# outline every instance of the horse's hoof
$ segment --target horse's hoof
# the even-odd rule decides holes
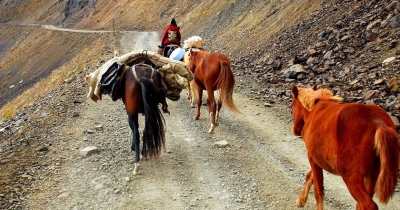
[[[210,134],[214,133],[214,130],[215,126],[213,125],[212,124],[208,132]]]
[[[135,167],[133,173],[133,175],[138,175],[140,172],[140,164],[139,163],[135,163]]]
[[[297,206],[300,207],[304,207],[305,203],[302,199],[298,198],[296,201]]]

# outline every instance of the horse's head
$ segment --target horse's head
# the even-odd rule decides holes
[[[321,101],[328,101],[337,103],[343,100],[343,98],[336,96],[334,96],[332,91],[326,88],[322,88],[317,90],[317,85],[315,85],[311,88],[303,88],[297,87],[293,84],[292,90],[292,94],[293,100],[291,104],[292,113],[293,117],[293,131],[295,135],[300,135],[304,125],[304,120],[313,109],[316,104]]]
[[[189,66],[190,62],[189,64],[190,58],[190,51],[186,51],[184,54],[183,61],[186,65],[189,69],[190,67]]]
[[[197,65],[198,60],[197,58],[197,54],[199,51],[194,50],[192,48],[187,52],[188,62],[189,65],[188,66],[191,71],[194,72],[195,69]]]
[[[189,65],[189,69],[193,72],[195,71],[196,67],[202,64],[204,57],[206,57],[209,53],[210,52],[197,48],[190,48],[188,55]]]
[[[316,85],[309,89],[304,88],[300,88],[294,85],[293,85],[291,91],[292,89],[292,97],[293,99],[291,103],[291,108],[292,112],[293,122],[292,128],[294,135],[299,136],[300,136],[305,122],[305,118],[306,118],[309,112],[303,105],[300,98],[305,96],[300,96],[300,92],[304,92],[306,90],[311,91],[315,91],[317,87]]]

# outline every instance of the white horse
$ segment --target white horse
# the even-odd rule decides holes
[[[185,50],[186,51],[184,55],[184,62],[189,68],[189,57],[190,49],[195,50],[202,50],[202,38],[198,36],[193,36],[184,41],[184,47],[183,47]],[[197,93],[196,85],[194,80],[190,80],[192,81],[188,82],[188,94],[187,94],[189,101],[190,99],[191,107],[193,108],[195,107],[196,97],[196,91]]]

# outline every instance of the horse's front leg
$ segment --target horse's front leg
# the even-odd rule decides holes
[[[136,114],[132,115],[128,113],[128,117],[129,125],[131,129],[133,138],[132,139],[131,151],[134,151],[135,153],[135,167],[133,173],[133,175],[135,175],[139,174],[140,166],[140,152],[139,147],[140,141],[140,137],[138,129],[138,114]]]
[[[192,95],[191,97],[191,87],[190,80],[187,84],[187,88],[188,86],[187,91],[187,100],[188,98],[191,102]]]
[[[189,82],[189,90],[190,94],[189,92],[190,97],[191,107],[194,108],[195,106],[196,90],[196,85],[194,80],[193,80]]]
[[[194,118],[196,120],[198,120],[200,116],[200,109],[202,105],[202,97],[203,89],[197,85],[198,97],[197,106],[197,110],[196,114]]]
[[[314,188],[314,195],[316,200],[317,210],[323,210],[324,208],[324,195],[323,176],[323,169],[320,167],[309,157],[309,161],[311,166],[312,175]]]
[[[296,201],[297,206],[300,207],[304,207],[307,201],[308,195],[311,187],[313,183],[313,175],[311,170],[306,174],[306,178],[304,187],[301,193]]]
[[[165,97],[162,103],[162,109],[163,113],[167,113],[170,114],[169,110],[168,109],[168,105],[166,99],[165,101]]]
[[[216,102],[214,96],[214,91],[209,89],[207,90],[208,98],[209,113],[211,117],[211,125],[209,130],[208,133],[210,133],[210,134],[214,132],[214,128],[216,127]]]

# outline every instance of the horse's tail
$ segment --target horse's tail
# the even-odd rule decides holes
[[[397,178],[399,173],[399,163],[400,143],[399,138],[395,130],[388,128],[381,127],[376,130],[375,136],[375,145],[377,153],[380,159],[380,170],[375,190],[381,203],[387,203],[394,193],[397,182]]]
[[[217,84],[217,89],[219,92],[219,97],[222,102],[222,104],[226,106],[227,108],[236,113],[241,113],[241,112],[236,106],[233,100],[233,92],[235,85],[235,80],[234,76],[230,67],[230,63],[227,61],[220,61],[220,69],[221,71],[218,78],[216,82]]]
[[[142,155],[147,157],[154,158],[158,158],[161,150],[165,145],[165,121],[162,114],[158,107],[159,102],[160,104],[159,94],[155,87],[150,79],[145,78],[140,80],[141,87],[142,89],[143,105],[145,120],[145,124],[143,132],[143,148]]]

